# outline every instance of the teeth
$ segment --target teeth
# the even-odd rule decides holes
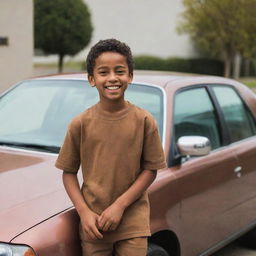
[[[110,86],[112,87],[107,87],[108,89],[113,90],[120,88],[117,86]]]

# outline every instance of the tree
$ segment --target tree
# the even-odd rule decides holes
[[[59,72],[61,72],[63,67],[63,60],[65,55],[74,55],[83,49],[90,41],[93,30],[89,11],[85,3],[81,0],[34,0],[34,26],[35,48],[42,49],[45,54],[58,54],[59,58],[58,65]]]
[[[221,56],[224,60],[225,65],[224,76],[230,76],[232,65],[234,62],[234,57],[239,53],[242,57],[247,56],[253,56],[255,52],[256,39],[255,35],[256,31],[255,20],[255,15],[254,13],[256,0],[183,0],[185,8],[181,21],[178,27],[178,31],[182,33],[189,33],[194,42],[197,47],[212,56]]]
[[[242,34],[240,35],[242,43],[239,46],[239,50],[241,54],[245,60],[245,74],[249,76],[249,72],[250,68],[249,66],[252,59],[256,57],[256,17],[255,13],[256,5],[256,0],[248,0],[244,2],[247,4],[247,8],[244,8],[244,17],[242,21],[243,27],[245,28]]]

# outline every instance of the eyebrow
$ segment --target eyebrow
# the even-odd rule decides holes
[[[103,69],[107,69],[109,67],[105,66],[101,66],[96,69],[100,70]]]
[[[114,68],[116,69],[121,69],[119,68],[123,69],[127,69],[126,68],[128,69],[128,67],[121,65],[119,65]],[[97,68],[98,70],[103,69],[107,69],[110,67],[106,66],[100,66]]]
[[[124,68],[124,69],[128,67],[121,65],[120,65],[115,68]]]

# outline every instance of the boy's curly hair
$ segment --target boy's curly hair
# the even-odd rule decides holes
[[[87,56],[86,61],[87,73],[92,76],[95,65],[95,61],[97,57],[101,54],[105,52],[116,52],[126,57],[126,59],[129,71],[130,74],[134,74],[133,73],[134,66],[133,59],[130,47],[124,43],[118,40],[114,39],[108,39],[104,40],[101,40],[92,47],[89,52]]]

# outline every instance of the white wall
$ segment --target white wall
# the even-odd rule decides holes
[[[89,48],[101,39],[111,38],[115,38],[125,42],[130,46],[134,55],[140,55],[144,54],[162,57],[195,57],[196,55],[188,35],[179,35],[176,30],[180,15],[183,10],[182,0],[84,0],[91,12],[94,29],[91,43],[86,48],[73,58],[75,60],[85,60]],[[34,56],[34,62],[52,62],[57,61],[57,55],[51,55],[46,57]],[[64,60],[70,60],[71,58],[67,56]]]
[[[0,0],[0,37],[8,37],[9,44],[6,46],[0,46],[0,93],[6,89],[11,85],[16,82],[32,75],[32,71],[33,45],[33,0]]]
[[[183,9],[182,0],[127,0],[123,1],[117,0],[84,0],[87,4],[91,11],[94,28],[93,38],[90,45],[95,44],[99,39],[116,38],[127,43],[131,48],[134,54],[134,55],[145,54],[154,55],[162,57],[166,57],[170,56],[175,57],[190,57],[195,56],[191,43],[187,35],[178,35],[176,28],[181,13]],[[79,54],[79,56],[85,57],[88,49]]]

